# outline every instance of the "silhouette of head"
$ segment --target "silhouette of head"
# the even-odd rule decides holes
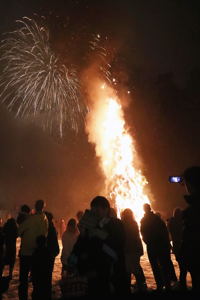
[[[109,216],[110,208],[110,204],[108,200],[105,197],[101,196],[97,196],[91,201],[90,205],[92,210],[100,219],[105,217],[108,216]]]
[[[42,200],[37,200],[35,204],[35,208],[36,212],[40,212],[43,211],[44,205],[44,201]]]
[[[8,225],[6,226],[13,227],[14,226],[15,227],[16,226],[16,222],[14,218],[9,218],[6,223]]]
[[[122,221],[126,221],[133,220],[134,219],[134,215],[131,209],[127,208],[121,213],[121,217]]]
[[[21,212],[25,213],[30,214],[31,209],[30,208],[28,205],[25,204],[20,207]]]
[[[67,224],[67,230],[71,231],[71,232],[76,230],[77,224],[76,220],[73,218],[69,219],[69,220]]]
[[[182,210],[178,207],[173,210],[173,215],[175,218],[181,216],[182,212]]]
[[[145,213],[151,212],[151,208],[150,204],[146,203],[143,205],[143,209]]]
[[[188,168],[184,171],[183,176],[186,188],[188,193],[191,194],[200,194],[200,166],[193,166]]]

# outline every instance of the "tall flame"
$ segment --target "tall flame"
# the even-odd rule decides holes
[[[122,107],[119,99],[111,88],[104,84],[98,82],[96,87],[92,89],[91,97],[93,101],[91,112],[88,116],[87,125],[87,129],[89,136],[89,141],[95,144],[96,148],[96,153],[100,160],[101,167],[105,176],[106,193],[108,198],[113,202],[119,217],[121,212],[126,208],[130,208],[133,212],[137,221],[141,219],[143,215],[143,203],[149,203],[148,197],[145,193],[144,188],[147,182],[141,171],[137,169],[138,160],[133,139],[126,128],[125,120]]]

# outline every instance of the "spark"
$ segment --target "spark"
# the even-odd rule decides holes
[[[95,57],[96,67],[97,65],[97,71],[99,75],[102,79],[108,83],[111,83],[111,66],[108,61],[109,61],[108,53],[107,49],[104,45],[104,43],[107,38],[104,39],[99,33],[97,35],[93,34],[92,38],[89,43],[89,47],[92,51]]]

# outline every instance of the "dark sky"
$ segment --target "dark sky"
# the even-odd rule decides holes
[[[80,46],[73,50],[73,63],[83,53],[86,36],[98,32],[107,37],[115,51],[113,70],[121,82],[131,89],[133,98],[126,114],[131,133],[137,138],[138,150],[143,161],[143,170],[147,178],[154,197],[154,208],[168,213],[177,205],[184,205],[181,196],[184,192],[181,187],[168,184],[167,179],[169,175],[180,172],[190,164],[200,164],[199,151],[200,143],[198,134],[200,127],[198,120],[199,100],[199,95],[198,91],[191,97],[193,80],[188,84],[192,70],[200,69],[200,13],[198,1],[176,0],[119,0],[111,1],[62,0],[57,1],[49,0],[1,0],[0,5],[0,29],[1,33],[11,30],[14,26],[15,20],[26,15],[32,17],[34,13],[46,16],[51,15],[50,22],[53,44],[56,51],[62,51],[67,43],[67,39],[73,35],[78,35]],[[93,147],[87,143],[87,138],[83,131],[76,135],[69,131],[63,140],[51,136],[25,121],[17,120],[1,105],[0,116],[0,201],[4,206],[28,202],[32,205],[37,198],[45,198],[49,207],[57,214],[70,214],[87,205],[91,198],[101,190],[103,180],[94,151]],[[195,108],[191,109],[190,102],[195,98]],[[65,22],[67,25],[68,37],[62,26]],[[195,89],[200,77],[197,71],[196,81]]]
[[[192,0],[161,0],[144,1],[136,0],[103,0],[99,1],[85,0],[61,0],[57,1],[51,0],[10,0],[6,1],[1,1],[0,7],[1,21],[1,32],[7,31],[13,26],[14,20],[25,15],[30,16],[34,13],[46,16],[51,13],[55,16],[59,16],[61,20],[69,19],[70,29],[79,31],[81,27],[88,31],[99,31],[109,36],[111,36],[123,45],[121,51],[127,52],[131,57],[131,62],[150,71],[162,71],[171,70],[176,71],[179,75],[194,66],[199,65],[198,55],[199,56],[200,31],[199,24],[199,5],[198,1]]]

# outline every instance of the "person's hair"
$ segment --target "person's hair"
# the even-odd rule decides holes
[[[70,219],[69,220],[67,224],[66,230],[71,232],[75,232],[77,227],[77,223],[76,219],[72,218]]]
[[[31,210],[29,206],[25,204],[20,207],[20,211],[25,213],[29,214]]]
[[[42,211],[44,207],[44,201],[40,199],[41,200],[37,200],[35,204],[35,210],[38,211]]]
[[[13,225],[16,226],[16,222],[14,218],[12,217],[10,218],[6,221],[6,223],[7,225],[13,227]]]
[[[134,215],[131,209],[130,208],[126,208],[126,209],[122,211],[121,215],[121,219],[125,221],[134,220]]]
[[[94,207],[100,207],[104,209],[109,209],[110,211],[110,204],[109,202],[105,197],[101,196],[96,196],[91,202],[90,204],[91,208]]]
[[[186,185],[188,183],[194,188],[199,190],[200,188],[200,166],[193,166],[188,168],[184,171],[183,175],[184,181],[185,179]]]
[[[144,212],[145,211],[146,212],[150,212],[151,211],[151,207],[150,204],[146,203],[143,205]]]

